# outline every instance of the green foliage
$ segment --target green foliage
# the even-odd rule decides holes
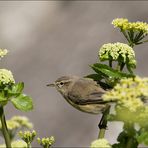
[[[144,128],[141,128],[138,133],[137,138],[138,143],[146,145],[148,145],[148,127]]]
[[[16,133],[17,129],[27,126],[31,126],[29,123],[28,125],[26,120],[22,120],[22,118],[17,118],[16,116],[15,120],[10,120],[6,122],[4,111],[4,107],[6,106],[9,101],[13,104],[15,108],[21,111],[29,111],[33,109],[33,105],[32,98],[28,96],[23,93],[24,85],[24,83],[23,82],[15,83],[15,81],[13,75],[11,71],[6,69],[0,69],[0,116],[1,124],[0,130],[1,130],[5,140],[5,146],[11,148],[11,142],[13,139]],[[5,56],[8,52],[6,49],[0,49],[0,56],[1,58]],[[13,142],[12,145],[14,147],[15,142],[14,144]]]
[[[117,139],[118,143],[113,144],[112,147],[113,148],[124,148],[128,147],[129,144],[131,146],[128,148],[135,148],[139,145],[138,144],[137,140],[133,137],[128,135],[128,133],[124,131],[122,131],[119,135]],[[127,143],[128,142],[130,143]]]
[[[12,104],[14,105],[16,109],[23,111],[29,111],[33,109],[33,106],[32,99],[28,96],[22,94],[16,97],[11,99]]]
[[[22,82],[18,82],[20,83],[15,84],[8,88],[6,88],[8,92],[8,96],[12,97],[15,96],[20,95],[22,92],[24,88],[24,83]]]
[[[29,111],[33,109],[33,105],[32,98],[24,94],[23,95],[24,83],[22,82],[18,82],[20,83],[17,83],[9,85],[4,86],[3,84],[3,88],[0,92],[0,104],[4,106],[5,105],[9,102],[7,101],[11,101],[15,108],[22,111]]]
[[[134,77],[134,75],[133,74],[129,74],[121,72],[117,70],[115,70],[112,68],[104,64],[96,63],[92,65],[91,64],[92,69],[98,73],[102,73],[103,76],[107,78],[107,77],[115,79],[119,79],[124,78]]]
[[[129,74],[116,70],[112,68],[107,65],[98,63],[94,63],[96,64],[90,65],[92,69],[97,73],[95,74],[93,74],[86,76],[93,79],[96,81],[102,81],[107,82],[105,83],[111,87],[115,86],[116,83],[119,82],[120,79],[125,78],[134,77],[134,75],[133,74]]]

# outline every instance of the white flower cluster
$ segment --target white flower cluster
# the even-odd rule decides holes
[[[3,84],[11,84],[15,83],[15,80],[14,80],[12,72],[6,69],[0,69],[0,85]]]
[[[105,44],[100,48],[99,55],[100,60],[103,61],[109,60],[122,62],[125,63],[127,62],[129,65],[132,65],[132,67],[136,67],[135,53],[134,51],[129,45],[122,43],[116,42],[118,43],[111,43]]]

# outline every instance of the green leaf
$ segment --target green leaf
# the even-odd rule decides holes
[[[8,96],[12,96],[19,95],[21,94],[24,88],[24,83],[23,82],[19,82],[19,83],[12,85],[12,87],[11,88],[6,88],[5,91],[7,89],[8,93]]]
[[[22,94],[17,97],[11,99],[12,104],[16,107],[15,108],[19,109],[17,110],[25,111],[29,111],[33,109],[33,103],[31,98],[30,97],[23,94]]]
[[[90,78],[94,80],[95,81],[99,81],[104,78],[100,75],[98,74],[91,74],[84,77],[86,78]]]
[[[13,90],[13,91],[21,93],[23,91],[24,87],[24,83],[22,82],[18,82],[20,83],[15,84],[15,86]]]
[[[148,133],[147,128],[145,131],[144,127],[140,132],[139,136],[137,136],[137,141],[142,144],[148,145]]]
[[[107,77],[107,75],[101,72],[99,68],[95,65],[99,63],[95,63],[95,64],[89,66],[97,73],[97,74],[103,77]]]
[[[5,105],[6,105],[8,101],[4,94],[4,92],[1,92],[0,95],[0,105],[4,106]]]
[[[129,78],[127,77],[134,77],[134,75],[133,74],[129,74],[121,72],[117,70],[115,70],[108,66],[104,64],[102,64],[96,63],[90,66],[98,73],[103,73],[103,75],[105,75],[111,78],[117,79],[121,79],[121,78],[125,77]]]

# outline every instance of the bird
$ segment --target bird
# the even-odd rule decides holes
[[[75,108],[83,112],[89,113],[92,114],[99,114],[106,110],[106,109],[108,106],[108,102],[103,101],[102,96],[102,95],[107,91],[102,88],[101,87],[97,82],[90,78],[79,77],[77,76],[72,75],[68,76],[63,76],[58,78],[55,82],[46,85],[48,86],[55,87],[57,91],[61,93],[61,94],[69,104],[70,104]]]

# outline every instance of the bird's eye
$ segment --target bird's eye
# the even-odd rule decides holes
[[[64,84],[65,83],[61,82],[57,84],[60,89]]]
[[[63,85],[65,83],[61,82],[60,81],[60,85]]]

